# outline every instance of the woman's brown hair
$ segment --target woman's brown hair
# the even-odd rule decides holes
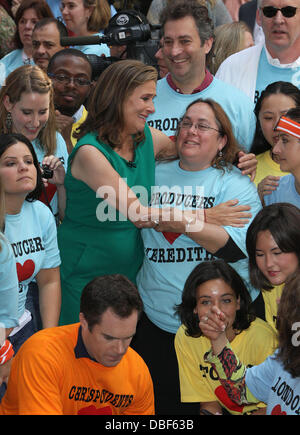
[[[212,161],[211,166],[217,169],[231,168],[232,165],[236,160],[237,153],[241,150],[241,148],[236,140],[232,130],[231,122],[225,112],[222,108],[218,103],[211,99],[201,99],[201,98],[194,101],[188,105],[183,116],[183,119],[189,108],[196,104],[200,104],[202,103],[208,105],[212,110],[214,114],[216,123],[219,129],[219,133],[222,137],[226,136],[227,140],[225,145],[222,150],[222,153],[216,155]],[[176,135],[177,138],[180,130],[180,122],[178,128]]]
[[[277,319],[278,339],[279,344],[278,347],[277,357],[282,363],[286,371],[290,373],[292,377],[300,377],[300,336],[299,332],[300,326],[300,273],[299,269],[288,281],[285,285],[281,297],[278,309]]]
[[[92,131],[96,131],[100,139],[114,148],[121,145],[120,136],[125,127],[123,109],[124,103],[137,87],[149,81],[157,81],[157,72],[155,68],[136,60],[122,60],[111,65],[102,73],[92,94],[88,106],[88,114],[86,119],[79,129],[79,131],[75,136],[79,138]],[[135,143],[140,143],[144,138],[144,131],[135,136]]]
[[[54,18],[53,14],[49,6],[45,0],[22,0],[17,10],[15,18],[15,22],[17,27],[14,39],[15,44],[17,48],[23,48],[23,45],[20,39],[18,27],[19,22],[22,18],[25,11],[29,9],[34,9],[36,13],[39,20],[50,17]]]
[[[99,33],[98,32],[103,29],[105,29],[108,25],[109,21],[111,17],[111,12],[109,4],[107,0],[83,0],[83,4],[85,8],[91,8],[92,11],[87,23],[87,30]]]

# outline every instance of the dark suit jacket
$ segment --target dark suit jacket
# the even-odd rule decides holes
[[[239,10],[239,21],[244,21],[249,27],[252,32],[254,31],[254,27],[255,23],[257,6],[257,0],[252,0],[247,2],[242,5],[241,6]]]

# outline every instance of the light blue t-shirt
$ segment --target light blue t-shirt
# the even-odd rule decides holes
[[[166,78],[159,80],[157,84],[156,96],[154,100],[155,113],[149,115],[147,121],[149,125],[162,131],[169,136],[175,135],[179,120],[183,115],[187,106],[192,102],[200,98],[205,99],[209,98],[214,100],[220,104],[227,115],[231,122],[234,134],[238,142],[245,151],[249,151],[251,146],[255,131],[256,123],[256,119],[254,113],[254,105],[248,96],[236,88],[219,80],[215,76],[209,86],[202,91],[194,94],[182,94],[177,92],[169,86]]]
[[[19,285],[18,318],[20,318],[24,312],[27,292],[29,283],[33,281],[40,270],[58,267],[60,264],[60,256],[57,243],[57,231],[54,217],[47,206],[38,200],[33,202],[25,201],[19,214],[12,215],[6,214],[5,219],[5,235],[12,247],[16,262]]]
[[[0,64],[0,85],[1,87],[4,83],[5,78],[13,71],[17,68],[24,65],[29,64],[33,65],[34,63],[32,58],[27,58],[23,50],[24,49],[16,49],[6,55],[1,59]]]
[[[182,234],[157,232],[152,229],[142,229],[145,254],[143,264],[137,276],[137,285],[144,304],[145,311],[150,320],[160,328],[175,334],[180,324],[179,318],[175,317],[174,306],[180,303],[184,284],[188,276],[197,265],[203,261],[211,260],[215,257],[186,235]],[[231,171],[223,171],[210,167],[201,171],[186,171],[180,168],[178,160],[170,163],[161,163],[156,166],[156,186],[152,188],[151,206],[163,208],[173,207],[186,209],[209,208],[231,199],[238,199],[240,205],[247,204],[251,206],[252,220],[261,208],[261,203],[255,186],[247,176],[243,176],[237,168],[233,167]],[[253,301],[257,296],[259,291],[251,287],[248,272],[248,259],[246,258],[231,264],[243,278],[251,294]],[[245,244],[246,234],[249,223],[242,228],[224,227],[237,246],[247,255]]]
[[[280,178],[278,188],[269,195],[265,195],[264,198],[265,205],[269,205],[275,203],[283,202],[290,203],[300,208],[300,196],[295,187],[295,178],[291,173]]]
[[[255,92],[255,105],[261,93],[269,84],[278,81],[283,81],[290,82],[299,88],[300,88],[300,67],[282,67],[269,64],[267,57],[265,47],[263,47],[260,57],[258,67],[256,83]]]
[[[276,354],[270,356],[261,364],[247,369],[246,374],[246,385],[253,395],[259,400],[267,404],[267,415],[300,415],[300,377],[293,378],[288,372],[284,370],[282,363],[274,357]]]
[[[61,0],[47,0],[47,2],[55,18],[60,18],[62,21],[62,14],[60,8],[61,4]],[[116,11],[113,5],[110,6],[111,10],[111,16],[113,16],[116,12]]]
[[[94,54],[100,56],[104,55],[106,57],[110,57],[110,50],[107,44],[97,44],[93,45],[85,45],[81,46],[77,45],[72,47],[79,50],[86,54]],[[111,17],[112,17],[116,14],[116,10],[113,5],[110,6],[111,12]],[[99,29],[99,33],[95,33],[95,35],[102,36],[103,36],[103,30]]]
[[[16,267],[16,263],[11,246],[2,233],[0,231],[0,249],[1,247],[0,256],[0,328],[11,328],[18,325],[18,290],[19,288]],[[0,338],[0,344],[1,342],[1,336]]]
[[[100,56],[103,54],[106,58],[110,56],[110,50],[107,44],[93,44],[91,45],[81,45],[73,46],[73,48],[79,50],[84,53],[87,54],[94,54]],[[100,33],[94,34],[99,36],[103,36],[103,32],[98,32]]]
[[[57,146],[55,154],[56,157],[60,158],[66,171],[67,171],[68,155],[67,147],[65,141],[60,133],[56,132],[56,142]],[[58,214],[58,205],[57,190],[55,185],[49,183],[48,188],[46,189],[49,202],[53,213],[57,220]],[[32,141],[33,146],[37,155],[37,157],[40,167],[45,156],[45,151],[42,147],[38,145],[38,139]]]

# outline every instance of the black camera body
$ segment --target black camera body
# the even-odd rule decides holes
[[[53,169],[52,171],[49,167],[49,165],[42,165],[42,178],[49,179],[51,179],[53,176]]]
[[[145,16],[141,13],[134,10],[121,10],[110,19],[108,27],[104,30],[104,35],[100,36],[96,35],[87,37],[69,37],[61,38],[61,45],[63,46],[99,44],[104,43],[111,46],[121,46],[126,45],[126,49],[127,59],[133,59],[142,61],[143,63],[157,67],[157,63],[154,56],[159,47],[160,31],[159,33],[160,26],[151,26]],[[105,69],[111,64],[122,59],[111,57],[102,57],[92,54],[87,55],[92,66],[93,73],[92,77],[95,81]]]

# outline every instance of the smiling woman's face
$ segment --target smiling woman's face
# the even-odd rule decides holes
[[[258,232],[256,243],[256,259],[257,267],[273,286],[280,285],[286,282],[287,278],[295,272],[299,266],[298,258],[295,252],[286,253],[282,251],[278,246],[271,233],[269,230],[267,230]]]
[[[178,153],[180,158],[180,165],[182,169],[189,170],[202,170],[208,168],[218,152],[222,150],[226,143],[226,137],[222,137],[219,132],[219,128],[216,121],[214,113],[210,106],[208,104],[200,102],[192,105],[187,111],[183,118],[183,122],[187,122],[191,124],[190,128],[181,127],[176,141]],[[200,129],[195,126],[200,124],[203,128]]]
[[[31,141],[35,140],[43,127],[44,127],[49,117],[50,93],[41,94],[36,92],[30,93],[22,93],[20,100],[15,103],[11,103],[8,96],[4,96],[4,105],[7,111],[11,113],[12,121],[12,127],[13,133],[20,133],[22,134]]]
[[[146,120],[149,115],[154,112],[154,108],[153,99],[156,94],[156,84],[154,81],[150,80],[141,85],[137,86],[131,94],[125,101],[123,106],[124,122],[125,129],[124,133],[129,135],[136,134],[143,131],[145,126]]]

